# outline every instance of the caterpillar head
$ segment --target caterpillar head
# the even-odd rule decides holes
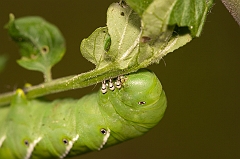
[[[111,145],[115,140],[122,141],[130,139],[142,135],[157,124],[163,116],[166,108],[166,97],[160,82],[154,73],[145,69],[141,69],[135,73],[132,73],[126,76],[121,88],[110,92],[103,94],[101,91],[99,94],[98,101],[100,104],[100,109],[111,132],[109,139],[106,146]]]
[[[161,84],[156,75],[152,72],[148,70],[144,69],[140,69],[138,72],[128,75],[126,81],[123,85],[123,89],[119,90],[118,93],[119,100],[122,102],[122,105],[115,109],[127,120],[136,123],[141,123],[145,127],[150,128],[157,124],[163,116],[166,108],[167,103],[166,101],[166,97]]]

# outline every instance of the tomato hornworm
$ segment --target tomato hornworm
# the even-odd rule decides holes
[[[145,69],[142,69],[137,72],[125,75],[121,88],[104,92],[100,89],[98,92],[87,95],[79,99],[58,99],[51,102],[34,99],[35,100],[27,100],[23,90],[18,89],[13,98],[10,106],[0,108],[0,158],[14,159],[17,158],[21,159],[49,158],[64,158],[82,154],[89,151],[98,150],[142,135],[157,124],[162,118],[166,108],[166,97],[160,82],[154,73]]]

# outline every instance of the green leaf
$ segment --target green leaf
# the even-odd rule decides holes
[[[58,79],[42,84],[28,88],[26,88],[27,98],[33,98],[56,92],[85,87],[91,85],[95,84],[103,80],[136,71],[141,68],[144,68],[153,63],[157,63],[167,54],[183,46],[194,38],[198,36],[200,32],[208,11],[211,5],[212,1],[205,1],[209,4],[204,6],[200,2],[200,8],[203,7],[199,12],[194,12],[192,5],[199,5],[196,3],[185,2],[182,7],[179,0],[155,0],[151,1],[141,0],[127,0],[127,3],[134,6],[133,10],[123,2],[119,3],[115,3],[110,6],[107,13],[107,27],[102,27],[97,29],[87,38],[82,41],[80,48],[83,56],[91,62],[96,65],[96,69],[77,75],[70,76]],[[0,103],[5,104],[10,101],[12,97],[12,93],[8,93],[0,96]],[[197,16],[186,16],[182,13],[190,13],[192,10],[191,14],[200,14]],[[177,19],[177,11],[181,18],[186,18],[186,20]],[[177,3],[182,10],[175,7]],[[26,43],[21,45],[28,48]],[[194,30],[194,24],[198,29]],[[190,9],[187,12],[183,9]],[[198,0],[202,2],[206,0]],[[190,7],[186,7],[188,3]],[[23,40],[22,36],[19,40]]]
[[[168,27],[168,22],[172,8],[174,4],[175,0],[154,0],[143,13],[142,16],[142,23],[143,35],[141,36],[148,37],[151,39],[151,42],[155,42],[158,38],[159,35],[164,32],[167,31]]]
[[[147,8],[153,1],[154,0],[126,0],[126,1],[130,7],[136,11],[134,12],[136,12],[141,16],[143,13]]]
[[[63,37],[57,27],[49,23],[43,19],[39,17],[28,17],[20,18],[15,20],[13,14],[10,14],[10,20],[6,27],[8,30],[9,34],[15,42],[19,45],[22,58],[17,61],[19,65],[27,69],[32,70],[39,71],[43,73],[46,81],[51,81],[51,69],[56,63],[60,61],[63,56],[65,52],[65,42]]]
[[[153,53],[152,55],[156,57],[156,62],[152,57],[153,61],[149,63],[158,62],[162,57],[184,45],[192,40],[192,38],[200,36],[207,14],[211,7],[214,0],[184,0],[186,1],[178,0],[157,0],[149,1],[145,2],[144,0],[136,2],[136,0],[126,0],[127,4],[131,6],[141,17],[142,25],[142,33],[141,38],[144,43],[148,43],[151,48]],[[171,36],[169,34],[174,27],[174,31]],[[140,43],[141,48],[142,47],[143,43]],[[145,66],[150,65],[146,63]]]
[[[137,2],[134,0],[126,0],[127,3],[141,16],[143,25],[143,36],[150,37],[154,41],[161,32],[165,32],[167,28],[167,25],[178,25],[178,27],[188,27],[192,37],[196,37],[200,36],[201,31],[206,18],[206,16],[211,7],[213,3],[213,0],[156,0],[150,1],[141,0]]]
[[[96,69],[102,69],[111,65],[111,70],[119,70],[119,72],[123,72],[121,70],[129,69],[129,71],[136,71],[137,69],[146,67],[151,64],[160,60],[166,53],[161,51],[166,51],[166,47],[170,49],[169,47],[170,46],[177,48],[180,46],[172,46],[172,42],[168,47],[168,41],[173,37],[172,34],[174,30],[174,27],[170,27],[166,25],[166,29],[165,32],[161,32],[161,35],[158,35],[155,41],[149,40],[147,36],[143,36],[141,24],[141,20],[138,14],[132,10],[129,6],[122,4],[117,3],[113,3],[109,8],[107,14],[107,28],[104,32],[101,28],[97,29],[89,38],[83,40],[80,48],[83,56],[96,65]],[[110,47],[106,50],[105,48],[107,40],[107,35],[110,35],[111,39]]]
[[[137,56],[139,51],[139,42],[141,34],[141,20],[140,18],[130,7],[126,6],[122,6],[117,3],[113,3],[108,9],[107,16],[107,25],[109,34],[111,38],[111,45],[109,50],[107,54],[117,63],[118,67],[118,68],[123,69],[130,67],[136,64],[137,60]]]
[[[141,28],[141,23],[140,18],[131,8],[127,6],[123,7],[117,3],[113,3],[108,9],[107,16],[107,28],[100,28],[96,30],[93,34],[89,36],[89,38],[83,40],[80,48],[83,55],[85,57],[90,61],[96,65],[96,69],[104,68],[108,65],[113,65],[113,69],[124,69],[136,64],[138,50],[139,52],[138,46],[141,33],[140,26]],[[109,42],[109,34],[110,38],[110,45]],[[107,50],[105,49],[107,44]]]
[[[100,64],[102,68],[103,67],[109,64],[110,61],[111,62],[110,58],[109,61],[106,53],[110,46],[109,40],[111,41],[110,37],[108,33],[107,27],[103,27],[96,29],[89,37],[89,38],[83,40],[80,47],[81,52],[84,57],[91,62],[96,65],[96,68],[100,68]]]
[[[173,25],[177,24],[177,25],[182,27],[187,26],[191,32],[191,35],[194,37],[199,37],[202,31],[203,25],[205,21],[206,17],[207,14],[212,5],[213,1],[214,0],[177,0],[174,5],[171,12],[169,21],[169,25]]]

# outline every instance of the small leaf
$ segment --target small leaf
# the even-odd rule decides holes
[[[83,40],[81,44],[81,51],[84,57],[96,65],[96,69],[102,68],[114,63],[114,67],[118,69],[122,69],[127,68],[133,65],[136,65],[137,59],[140,35],[141,35],[141,28],[140,30],[141,23],[140,18],[130,7],[126,6],[122,6],[118,3],[114,3],[108,8],[107,17],[107,28],[99,28],[92,33],[88,38]],[[110,44],[109,41],[109,34],[110,36]],[[107,50],[105,49],[107,44]]]
[[[109,34],[111,37],[111,45],[108,54],[119,64],[119,68],[122,69],[129,67],[136,64],[137,58],[139,39],[141,35],[141,20],[140,18],[130,7],[126,6],[122,6],[117,3],[113,3],[108,9],[107,16],[107,25]]]
[[[60,61],[63,56],[65,52],[65,42],[63,37],[57,27],[49,23],[43,19],[39,17],[28,17],[20,18],[15,20],[13,14],[10,14],[10,20],[6,27],[10,35],[15,42],[19,45],[22,58],[16,62],[20,65],[27,69],[32,70],[39,71],[43,73],[45,77],[45,81],[51,80],[51,69],[53,65]]]
[[[142,16],[142,22],[143,32],[142,36],[151,38],[152,43],[153,42],[158,39],[159,35],[168,30],[168,22],[172,8],[174,5],[175,0],[154,0],[143,13]]]
[[[109,64],[109,62],[113,62],[108,58],[106,52],[107,52],[106,48],[106,46],[108,50],[110,46],[108,46],[109,44],[109,39],[110,37],[108,33],[107,27],[101,27],[97,29],[90,35],[90,36],[82,41],[80,47],[81,52],[84,57],[89,61],[96,65],[96,69],[100,67],[100,64],[102,68],[103,67]]]

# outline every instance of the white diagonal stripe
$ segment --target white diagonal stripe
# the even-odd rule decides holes
[[[69,141],[68,145],[66,146],[66,150],[65,151],[60,157],[60,159],[64,159],[62,158],[66,157],[67,153],[68,154],[72,147],[75,141],[77,141],[79,137],[78,133],[73,139]]]
[[[107,132],[103,139],[103,141],[99,148],[97,149],[100,150],[101,150],[106,143],[110,135],[110,129],[107,129]]]
[[[31,156],[34,149],[34,148],[38,142],[42,139],[42,137],[38,137],[37,139],[32,142],[34,143],[29,144],[29,146],[27,150],[27,153],[24,159],[29,159]]]

